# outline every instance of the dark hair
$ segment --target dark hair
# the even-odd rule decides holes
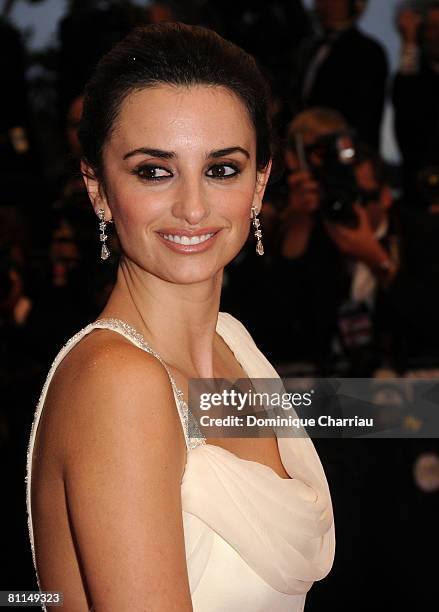
[[[103,147],[114,125],[124,99],[133,91],[159,84],[186,86],[201,84],[224,87],[236,94],[246,107],[256,132],[257,146],[257,169],[265,168],[272,156],[271,126],[268,113],[269,95],[268,86],[253,57],[240,48],[207,28],[179,23],[160,23],[136,28],[100,60],[85,89],[84,109],[78,133],[83,152],[83,158],[93,170],[96,176],[103,179],[102,162]]]

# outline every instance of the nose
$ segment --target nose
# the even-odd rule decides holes
[[[203,186],[200,181],[195,177],[188,177],[179,181],[178,194],[173,206],[172,212],[175,217],[185,221],[187,224],[195,226],[201,222],[209,215],[210,209],[207,199],[207,195],[203,190]]]

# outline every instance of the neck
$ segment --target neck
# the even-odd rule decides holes
[[[213,277],[199,283],[185,284],[178,284],[166,281],[144,271],[131,261],[122,258],[119,266],[116,284],[108,301],[99,318],[112,317],[124,320],[142,334],[151,347],[158,352],[167,364],[183,372],[189,377],[200,377],[213,378],[213,356],[223,271],[222,269]]]

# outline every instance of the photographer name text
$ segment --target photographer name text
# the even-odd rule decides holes
[[[317,418],[297,418],[290,416],[283,417],[279,416],[275,417],[257,417],[253,415],[247,415],[243,417],[233,415],[229,415],[225,417],[211,417],[207,415],[203,415],[200,419],[201,426],[207,427],[284,427],[284,426],[297,428],[320,427],[373,427],[374,423],[374,418],[361,418],[356,416],[347,418],[335,418],[328,415],[322,415]]]

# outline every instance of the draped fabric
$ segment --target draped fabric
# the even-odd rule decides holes
[[[335,546],[335,537],[331,498],[324,471],[311,439],[305,435],[301,437],[278,437],[277,441],[281,460],[290,478],[282,478],[271,468],[258,462],[242,459],[221,447],[206,443],[206,439],[189,439],[187,428],[187,407],[167,367],[187,443],[187,461],[181,485],[183,520],[187,565],[193,608],[197,612],[263,612],[267,610],[281,612],[302,612],[306,594],[314,581],[324,578],[332,568]],[[37,428],[49,384],[57,366],[71,348],[95,327],[107,328],[122,334],[135,344],[162,360],[134,329],[118,319],[100,319],[80,331],[65,345],[56,358],[48,375],[36,411],[28,448],[27,485],[28,524],[34,564],[38,580],[30,500],[32,452]],[[232,351],[249,378],[279,378],[273,367],[258,349],[244,326],[228,313],[219,313],[217,331]]]

